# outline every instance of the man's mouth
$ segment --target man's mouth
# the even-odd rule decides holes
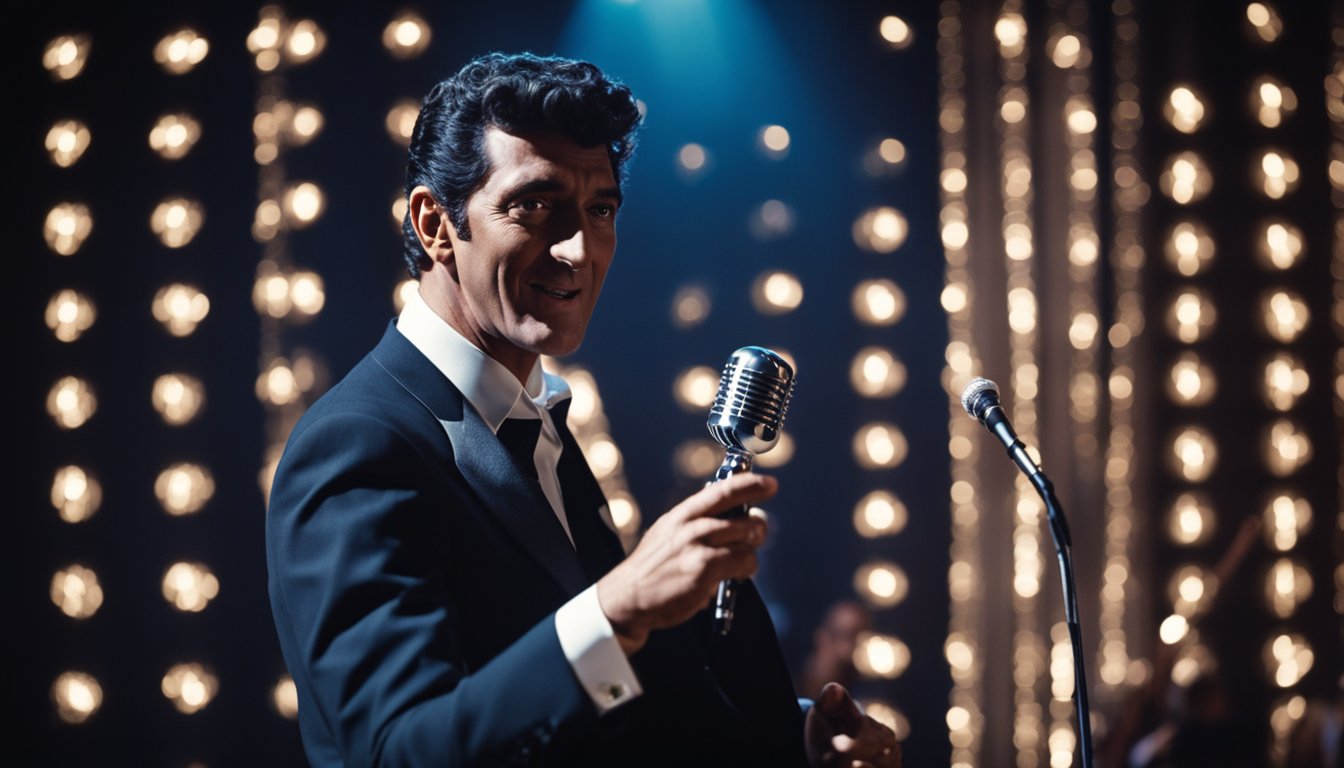
[[[540,284],[534,283],[530,286],[547,295],[557,299],[566,300],[571,299],[578,295],[579,290],[565,290],[551,287]]]

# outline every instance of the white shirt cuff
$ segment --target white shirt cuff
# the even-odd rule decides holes
[[[561,648],[580,682],[601,715],[642,695],[642,688],[620,645],[608,620],[602,611],[594,584],[561,607],[556,614],[556,629]]]

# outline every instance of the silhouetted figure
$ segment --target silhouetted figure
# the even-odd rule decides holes
[[[851,600],[843,600],[835,603],[829,608],[822,622],[813,632],[813,647],[799,675],[796,686],[800,695],[810,698],[816,698],[825,684],[833,681],[852,689],[860,676],[854,665],[853,658],[861,634],[871,629],[871,613],[864,605]]]

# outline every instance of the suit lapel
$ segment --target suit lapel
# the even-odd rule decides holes
[[[558,468],[567,516],[582,566],[594,581],[624,559],[625,554],[618,536],[607,524],[610,515],[604,494],[583,457],[581,450],[566,423],[569,401],[555,405],[551,412],[563,447]]]
[[[467,407],[461,394],[396,328],[392,323],[373,353],[374,358],[395,379],[430,410],[439,421],[449,440],[455,464],[479,502],[548,573],[572,596],[586,588],[590,582],[583,570],[566,535],[539,489],[524,477],[501,442],[472,408]]]

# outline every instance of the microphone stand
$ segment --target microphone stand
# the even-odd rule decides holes
[[[1027,475],[1045,504],[1052,537],[1057,553],[1060,569],[1066,621],[1070,637],[1074,667],[1074,689],[1073,696],[1077,714],[1082,768],[1092,768],[1092,745],[1089,700],[1087,689],[1081,628],[1078,614],[1076,585],[1071,554],[1071,538],[1062,507],[1055,494],[1053,485],[1046,475],[1039,471]]]

